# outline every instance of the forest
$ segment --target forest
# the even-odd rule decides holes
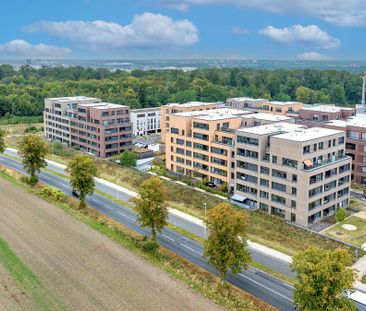
[[[230,69],[203,69],[187,72],[177,70],[163,71],[144,71],[136,70],[129,73],[122,71],[112,72],[106,69],[95,69],[79,67],[34,69],[28,66],[24,66],[16,72],[10,65],[0,65],[0,119],[4,119],[42,116],[44,99],[48,97],[73,96],[78,95],[97,97],[104,101],[127,105],[132,108],[153,107],[172,102],[178,103],[195,100],[204,101],[224,101],[229,97],[240,97],[245,96],[257,98],[267,98],[273,100],[297,100],[306,104],[325,103],[332,103],[337,105],[348,106],[360,103],[361,99],[362,80],[360,75],[345,71],[304,69],[292,70],[285,69],[273,71],[265,70],[236,68]]]

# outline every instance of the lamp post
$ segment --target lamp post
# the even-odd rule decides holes
[[[204,226],[204,239],[206,239],[207,233],[206,221],[207,211],[207,203],[204,203],[204,223],[205,221]]]

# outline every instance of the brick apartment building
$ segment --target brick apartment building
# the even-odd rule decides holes
[[[130,108],[126,106],[108,103],[104,103],[99,99],[80,96],[75,97],[49,98],[45,100],[44,121],[45,135],[46,139],[58,141],[77,149],[94,155],[98,157],[105,158],[122,152],[132,147],[132,125],[130,121]]]
[[[242,202],[246,206],[258,208],[263,211],[306,227],[335,212],[338,206],[347,207],[349,198],[351,170],[351,158],[345,155],[345,135],[344,131],[320,128],[313,128],[307,129],[301,125],[286,123],[279,123],[249,128],[243,128],[236,131],[235,162],[235,194],[232,199]]]
[[[165,143],[166,137],[166,133],[170,133],[170,116],[176,113],[187,112],[198,111],[202,111],[221,108],[225,105],[220,102],[201,102],[193,101],[182,104],[172,103],[165,105],[161,106],[161,141]]]
[[[352,165],[352,181],[357,184],[362,185],[366,185],[366,115],[357,115],[359,116],[352,117],[345,121],[343,120],[334,120],[325,124],[325,127],[330,128],[346,131],[346,154],[350,156],[353,160]]]
[[[340,107],[333,105],[315,105],[313,106],[305,107],[299,110],[298,117],[296,121],[297,124],[301,124],[305,125],[309,127],[323,127],[325,123],[329,121],[336,120],[346,120],[350,117],[356,115],[356,108],[352,108]]]

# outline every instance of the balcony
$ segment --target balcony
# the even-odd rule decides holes
[[[310,160],[305,160],[303,161],[304,167],[302,170],[308,172],[315,170],[328,165],[344,161],[345,160],[352,159],[348,156],[344,156],[338,157],[336,156],[329,160],[316,161],[316,163],[314,163]],[[310,161],[312,165],[308,165],[304,163],[305,161],[310,164]]]

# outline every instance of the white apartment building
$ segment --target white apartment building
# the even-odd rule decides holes
[[[226,102],[226,106],[227,108],[246,109],[258,109],[262,107],[262,105],[267,103],[270,101],[267,99],[256,99],[248,97],[241,97],[237,98],[228,98]]]
[[[150,133],[156,133],[161,132],[161,112],[160,107],[154,107],[152,108],[148,108],[136,109],[130,110],[131,121],[133,125],[133,136],[142,136],[146,135]]]
[[[320,220],[335,213],[337,207],[348,207],[351,176],[351,158],[345,155],[345,131],[321,128],[306,128],[302,125],[286,123],[279,123],[248,128],[243,128],[236,131],[235,144],[235,190],[234,200],[242,202],[247,206],[256,208],[270,214],[275,215],[302,226],[307,227]]]

